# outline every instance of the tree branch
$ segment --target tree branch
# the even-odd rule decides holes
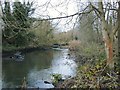
[[[72,17],[78,15],[91,13],[89,12],[93,11],[93,9],[92,9],[87,12],[78,12],[74,14],[66,16],[57,17],[53,18],[43,19],[38,20],[38,21],[51,20],[60,19]]]
[[[95,10],[100,13],[101,13],[101,11],[93,5],[92,4],[91,2],[90,4],[94,10]]]
[[[117,9],[111,8],[102,8],[108,10],[119,11]]]
[[[73,17],[77,15],[79,16],[83,14],[87,14],[91,12],[92,11],[94,10],[92,9],[86,12],[78,12],[74,14],[66,16],[57,17],[53,18],[42,19],[36,20],[39,21],[44,21],[51,20],[62,19],[66,18]],[[37,28],[40,24],[38,24],[38,25],[33,28]]]

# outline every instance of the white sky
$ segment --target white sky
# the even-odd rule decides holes
[[[34,17],[45,18],[49,18],[50,16],[50,18],[54,17],[65,16],[73,14],[77,12],[78,12],[77,2],[78,4],[80,1],[85,2],[88,0],[30,0],[29,1],[34,1],[34,7],[36,7],[36,11],[35,12]],[[73,29],[73,26],[76,21],[76,16],[72,18],[61,19],[57,20],[53,20],[53,24],[57,23],[58,21],[59,23],[56,28],[60,30],[58,31],[67,31]],[[7,1],[13,2],[15,1],[19,1],[23,2],[24,0],[6,0]],[[96,1],[96,2],[100,0],[98,0],[97,1],[95,0],[89,0],[91,1]],[[115,1],[113,0],[106,0],[109,1]],[[26,0],[24,1],[28,1],[28,0]],[[68,23],[65,22],[70,22]],[[3,0],[1,0],[3,1],[5,1]],[[84,5],[83,6],[84,8]],[[80,6],[79,7],[80,9]]]
[[[30,0],[28,1],[34,1],[34,7],[35,7],[37,8],[34,15],[32,16],[42,18],[47,18],[51,17],[50,18],[54,17],[65,16],[73,14],[77,12],[77,6],[75,2],[77,1],[75,0]],[[75,16],[74,18],[62,19],[57,20],[53,20],[53,24],[57,23],[56,22],[58,23],[59,21],[59,23],[56,28],[60,30],[61,31],[66,31],[72,29],[73,25],[74,22],[75,24],[75,19],[76,21]],[[12,2],[16,1],[20,1],[23,2],[24,0],[7,0],[6,1]],[[68,22],[70,23],[67,24],[65,23]],[[27,2],[28,0],[25,0],[25,1]],[[73,20],[71,21],[69,22],[69,20]],[[5,1],[3,0],[1,0],[3,1]]]
[[[34,2],[38,2],[36,3],[36,7],[38,4],[38,8],[35,13],[35,17],[36,16],[40,17],[38,16],[45,18],[50,18],[46,15],[48,15],[52,18],[53,17],[65,16],[73,14],[77,12],[77,7],[75,6],[77,6],[75,2],[77,1],[75,0],[37,0]],[[72,29],[73,25],[73,24],[75,21],[75,16],[73,19],[71,18],[65,19],[61,19],[61,22],[60,20],[54,20],[53,23],[59,22],[60,21],[60,22],[57,26],[57,28],[61,31],[66,31]],[[70,20],[72,19],[73,20],[69,22],[71,23],[66,24],[66,23],[68,19]],[[45,6],[44,7],[40,5],[44,5],[45,3]],[[47,8],[45,7],[48,6]],[[48,2],[50,1],[50,3]],[[40,6],[42,7],[39,7]],[[43,16],[40,16],[41,15]]]

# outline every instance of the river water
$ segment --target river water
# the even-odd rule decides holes
[[[54,50],[39,51],[35,51],[24,54],[25,56],[24,60],[22,61],[9,60],[5,60],[5,58],[3,58],[2,65],[2,87],[5,88],[15,88],[23,83],[22,82],[22,81],[25,76],[28,88],[29,87],[38,88],[52,88],[55,87],[51,84],[46,84],[42,81],[47,81],[51,82],[52,81],[52,77],[51,74],[57,74],[55,73],[61,74],[63,78],[67,78],[65,77],[70,76],[74,77],[76,74],[76,68],[77,66],[75,62],[72,58],[69,58],[68,53],[68,49],[52,49]]]

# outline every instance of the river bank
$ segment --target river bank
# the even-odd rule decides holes
[[[106,65],[106,61],[105,59],[101,60],[99,56],[93,56],[89,57],[81,55],[77,55],[76,53],[75,63],[76,62],[78,67],[77,68],[77,73],[75,77],[68,79],[67,79],[61,83],[61,82],[56,85],[56,88],[97,88],[101,89],[105,88],[110,89],[116,89],[116,90],[120,88],[120,80],[119,82],[120,74],[117,72],[120,72],[116,69],[115,68],[114,72],[110,72],[109,67],[108,69]]]
[[[37,46],[33,47],[35,46],[27,47],[21,47],[17,48],[17,46],[15,49],[15,47],[12,49],[3,49],[2,52],[2,57],[6,57],[7,56],[12,55],[18,51],[24,53],[31,52],[37,50],[48,50],[54,48],[54,45],[44,45],[40,46]],[[68,46],[64,45],[59,45],[61,46],[56,46],[62,49],[68,49],[69,46],[67,45]]]
[[[76,51],[69,51],[69,55],[68,53],[69,57],[70,58],[74,58],[74,60],[76,63],[78,68],[86,63],[86,62],[90,60],[92,58],[82,55],[78,55],[74,52]],[[70,88],[76,83],[77,79],[78,74],[77,76],[76,74],[76,76],[68,79],[65,79],[65,80],[61,82],[61,81],[56,84],[55,88]],[[78,69],[77,70],[77,75],[78,73]],[[95,59],[94,56],[93,59]]]
[[[48,50],[52,48],[51,46],[40,46],[36,47],[30,47],[18,48],[10,50],[2,50],[2,55],[3,59],[4,57],[12,55],[18,51],[24,53],[31,52],[37,50]]]

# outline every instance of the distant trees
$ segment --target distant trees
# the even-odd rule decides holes
[[[53,43],[53,39],[54,37],[53,32],[54,34],[54,29],[51,22],[46,20],[45,21],[41,21],[38,19],[37,18],[31,27],[31,31],[34,33],[35,37],[33,40],[33,44],[38,45],[46,45],[44,44],[51,45],[49,44]]]
[[[97,33],[95,29],[94,28],[94,20],[95,16],[93,11],[92,11],[89,13],[84,14],[79,17],[79,23],[77,29],[78,27],[79,33],[79,38],[81,42],[85,43],[89,43],[96,42],[98,37],[97,38]],[[89,4],[88,9],[86,9],[86,12],[91,10],[92,8],[90,6]]]
[[[57,43],[63,43],[61,44],[69,43],[71,41],[76,39],[77,41],[79,34],[78,30],[70,30],[66,32],[62,32],[56,33],[54,35],[54,41]]]

